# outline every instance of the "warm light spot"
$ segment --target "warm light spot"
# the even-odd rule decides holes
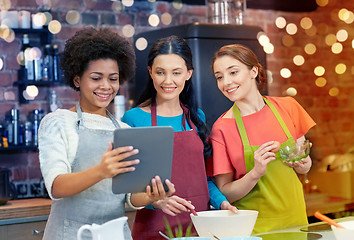
[[[312,36],[311,37],[316,35],[317,31],[317,28],[314,26],[310,27],[312,28],[306,29],[305,28],[305,32],[308,36]]]
[[[332,96],[338,96],[339,94],[339,89],[335,87],[331,88],[329,91],[329,95]]]
[[[148,1],[153,3],[157,1],[155,0],[148,0]]]
[[[14,101],[16,98],[16,94],[14,92],[10,91],[6,91],[4,94],[4,97],[6,101]]]
[[[26,49],[25,49],[24,53],[25,59],[28,59],[29,61],[34,60],[34,53],[36,53],[32,51],[32,48],[28,48]]]
[[[121,1],[114,1],[112,4],[112,9],[113,11],[118,13],[123,12],[124,8],[124,6]]]
[[[327,80],[325,78],[321,77],[317,78],[315,82],[316,86],[320,87],[324,87],[327,83]]]
[[[26,92],[28,95],[29,96],[34,98],[38,95],[39,91],[37,87],[34,85],[30,85],[26,87]]]
[[[324,75],[325,71],[325,68],[322,66],[317,66],[316,68],[315,66],[314,73],[316,76],[320,76]]]
[[[349,16],[348,12],[349,12],[347,9],[343,8],[339,10],[338,14],[338,18],[343,21],[345,21]]]
[[[69,24],[74,25],[79,23],[81,16],[79,12],[75,10],[69,10],[66,15],[66,20]]]
[[[291,87],[290,87],[286,90],[286,94],[290,96],[296,96],[297,94],[297,90],[295,88]]]
[[[135,29],[132,25],[128,24],[127,24],[123,26],[122,31],[122,32],[124,36],[130,38],[128,37],[133,37],[133,36],[135,33]]]
[[[354,75],[354,66],[352,66],[351,69],[351,74]]]
[[[9,27],[3,24],[1,24],[0,27],[0,37],[4,39],[5,39],[9,36],[10,32],[10,29],[8,28]]]
[[[163,13],[161,16],[161,22],[165,25],[170,25],[172,21],[172,17],[171,14],[170,14],[166,12],[167,13]]]
[[[328,25],[325,23],[319,23],[317,26],[317,30],[318,34],[323,35],[327,34],[328,30]]]
[[[24,61],[25,57],[24,59],[24,53],[25,52],[21,51],[17,54],[16,60],[17,59],[18,64],[22,65],[23,67],[25,65]]]
[[[317,5],[321,7],[323,7],[327,5],[329,0],[316,0]]]
[[[9,29],[9,33],[7,37],[3,39],[7,42],[10,43],[14,41],[15,39],[15,32],[11,29]]]
[[[338,54],[342,52],[343,48],[342,44],[340,43],[335,43],[331,46],[331,50],[334,54]]]
[[[24,98],[24,99],[29,100],[34,100],[34,97],[29,96],[26,90],[23,90],[22,94]]]
[[[295,65],[299,66],[303,65],[305,61],[304,57],[300,55],[296,55],[293,59],[293,61]]]
[[[178,10],[182,9],[183,5],[182,0],[173,0],[173,3],[172,4],[174,8]]]
[[[2,58],[0,58],[0,71],[3,69],[4,63]]]
[[[283,29],[286,25],[286,19],[283,17],[277,17],[275,21],[275,25],[280,29]]]
[[[269,43],[264,46],[263,47],[264,52],[268,54],[270,54],[274,52],[274,45],[270,43]]]
[[[347,40],[348,36],[348,32],[346,30],[342,29],[338,31],[336,35],[337,40],[340,42],[345,42],[343,41]]]
[[[2,0],[0,3],[0,10],[4,11],[8,11],[11,7],[11,0]]]
[[[354,38],[352,41],[352,47],[354,50]]]
[[[52,20],[49,24],[48,26],[48,30],[53,34],[56,34],[60,32],[61,30],[61,24],[60,22],[56,20]]]
[[[257,36],[258,40],[260,44],[260,45],[264,46],[270,43],[270,39],[269,38],[266,34],[262,32],[262,34],[258,33]]]
[[[288,35],[284,35],[282,38],[282,42],[284,46],[290,47],[294,45],[295,42],[292,36]]]
[[[314,44],[310,43],[309,43],[305,45],[304,50],[307,54],[311,55],[315,53],[316,51],[316,46]]]
[[[35,25],[36,26],[40,27],[46,24],[46,15],[43,13],[36,13],[33,18],[33,21]]]
[[[352,24],[354,20],[354,13],[352,11],[348,11],[345,15],[344,18],[345,18],[344,22],[348,24]]]
[[[280,75],[284,78],[290,78],[291,76],[291,71],[287,68],[282,68],[280,71]]]
[[[127,7],[131,7],[134,3],[134,0],[122,0],[122,4]]]
[[[300,22],[300,26],[304,29],[309,29],[311,28],[313,23],[312,24],[312,20],[308,17],[303,17],[305,18],[302,18]]]
[[[346,70],[346,65],[342,63],[338,63],[340,64],[337,64],[335,68],[335,72],[338,74],[343,74]]]
[[[291,35],[292,35],[296,34],[297,30],[297,26],[293,23],[289,23],[286,27],[286,32]]]
[[[336,43],[337,40],[335,35],[333,34],[328,34],[325,38],[325,42],[328,46],[332,46],[335,42]]]
[[[155,14],[151,14],[148,19],[149,24],[154,27],[158,26],[160,21],[158,16]]]
[[[148,43],[146,39],[142,37],[141,37],[137,39],[135,43],[136,48],[141,51],[145,50],[147,47]]]
[[[31,50],[31,52],[33,60],[37,60],[41,59],[42,55],[42,54],[41,50],[37,47],[33,47]]]

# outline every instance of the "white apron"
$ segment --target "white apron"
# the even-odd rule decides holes
[[[43,240],[76,240],[77,232],[82,225],[95,223],[102,224],[108,221],[124,216],[125,208],[125,194],[113,194],[111,189],[112,183],[112,179],[104,179],[82,192],[73,196],[52,201],[52,205],[51,210],[44,234]],[[79,138],[78,146],[75,158],[72,164],[72,172],[78,172],[93,167],[99,163],[103,154],[106,150],[109,142],[113,140],[113,130],[89,129],[85,127],[85,121],[83,118],[80,106],[76,106],[78,118],[77,127]],[[131,233],[127,223],[124,227],[125,240],[132,240]],[[116,128],[120,127],[115,118],[107,111],[108,116],[112,121]],[[91,239],[90,233],[87,233],[86,239]]]

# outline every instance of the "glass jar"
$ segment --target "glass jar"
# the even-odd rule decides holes
[[[208,0],[207,3],[207,21],[211,23],[220,24],[235,24],[240,25],[244,24],[245,20],[246,6],[246,0]]]

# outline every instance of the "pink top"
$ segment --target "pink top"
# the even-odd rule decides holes
[[[208,159],[207,166],[207,171],[209,176],[214,176],[234,172],[234,178],[238,179],[247,173],[244,158],[244,151],[242,141],[234,118],[222,118],[225,113],[214,123],[211,133],[210,138],[213,148],[213,154],[212,158]],[[242,117],[243,122],[248,136],[249,141],[251,146],[258,146],[269,141],[274,141],[285,142],[287,138],[284,132],[270,108],[266,105],[263,109],[253,114]],[[291,97],[270,97],[265,97],[275,106],[288,128],[291,134],[295,140],[305,135],[309,129],[313,127],[315,123],[309,115],[295,99]]]

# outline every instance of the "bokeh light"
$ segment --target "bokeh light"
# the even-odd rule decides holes
[[[45,12],[43,13],[45,16],[45,21],[44,25],[48,25],[50,21],[52,21],[53,18],[51,13],[49,12]]]
[[[24,56],[24,52],[20,51],[17,55],[16,59],[19,65],[25,66],[23,65],[25,65],[24,60],[25,59]]]
[[[310,27],[309,29],[305,29],[305,33],[309,36],[311,37],[316,35],[317,33],[317,28],[314,26]]]
[[[344,22],[348,24],[352,24],[354,21],[354,13],[351,11],[349,11],[345,14],[344,19],[345,19]]]
[[[282,38],[282,42],[284,46],[289,47],[293,46],[295,42],[293,37],[289,35],[284,35]]]
[[[290,87],[286,90],[286,94],[290,96],[292,96],[292,97],[297,95],[297,91],[294,87]]]
[[[303,65],[305,61],[304,57],[300,55],[296,55],[295,57],[294,55],[293,61],[295,65],[299,66]]]
[[[75,10],[69,10],[66,15],[66,20],[69,24],[73,25],[78,24],[81,18],[81,16],[79,12]]]
[[[142,37],[141,37],[137,39],[135,43],[135,47],[139,50],[142,51],[146,49],[148,45],[148,43],[146,39]]]
[[[0,3],[0,10],[4,11],[8,11],[11,7],[11,0],[1,0]]]
[[[8,28],[9,27],[3,24],[1,24],[0,27],[0,37],[4,39],[6,39],[10,34],[10,29]]]
[[[135,29],[132,25],[128,24],[127,24],[123,26],[122,31],[122,32],[124,36],[130,38],[128,37],[133,37],[133,36],[135,33]]]
[[[286,31],[289,35],[293,35],[297,33],[297,26],[293,23],[289,23],[286,27]]]
[[[329,91],[329,95],[335,97],[333,96],[338,96],[339,94],[339,89],[335,87],[331,88]]]
[[[275,25],[280,29],[283,29],[286,25],[286,19],[283,17],[277,17],[275,21]]]
[[[33,60],[37,60],[41,59],[42,55],[42,54],[41,50],[37,47],[33,47],[31,50],[31,53]]]
[[[127,7],[131,7],[134,3],[134,0],[122,0],[122,4]]]
[[[33,18],[33,21],[35,25],[36,26],[40,27],[46,24],[46,19],[47,19],[45,14],[43,13],[36,13]]]
[[[317,5],[321,7],[323,7],[327,5],[329,0],[316,0]]]
[[[270,40],[268,36],[263,32],[259,32],[257,35],[258,42],[259,42],[261,46],[264,46],[270,43]]]
[[[14,41],[15,39],[15,32],[11,29],[9,29],[9,33],[7,37],[3,39],[7,42],[10,43]]]
[[[335,43],[331,46],[331,50],[334,54],[338,54],[342,52],[343,48],[342,44],[340,43]]]
[[[173,0],[172,5],[175,9],[179,10],[183,8],[183,5],[182,0]]]
[[[56,20],[52,20],[49,24],[48,26],[48,30],[53,34],[58,34],[61,30],[61,24],[60,22]]]
[[[267,80],[268,83],[273,83],[273,81],[274,81],[272,72],[270,70],[266,70]]]
[[[317,78],[315,82],[316,86],[320,87],[324,87],[327,83],[327,80],[325,78],[321,77]]]
[[[155,14],[151,14],[148,19],[149,24],[154,27],[158,26],[160,22],[160,21],[159,17]]]
[[[328,34],[325,38],[325,42],[328,46],[332,46],[335,42],[336,44],[337,38],[336,40],[336,35],[332,34]]]
[[[346,69],[347,68],[345,64],[341,63],[340,63],[338,64],[337,64],[335,68],[335,72],[338,74],[342,74],[345,73]]]
[[[34,85],[30,85],[26,87],[26,90],[25,90],[28,95],[29,96],[35,98],[37,96],[38,96],[39,91],[37,87]]]
[[[304,50],[307,54],[311,55],[315,53],[316,51],[316,46],[314,44],[310,43],[309,43],[305,45]]]
[[[264,46],[263,47],[264,52],[268,54],[272,54],[274,51],[274,45],[270,43],[269,43]]]
[[[316,76],[323,76],[325,72],[325,68],[322,66],[317,66],[316,68],[315,66],[314,73]]]
[[[114,1],[112,4],[112,10],[117,13],[119,13],[123,12],[124,8],[124,6],[121,1]]]
[[[167,13],[163,13],[161,16],[161,22],[165,25],[170,25],[172,21],[172,17],[171,14],[170,14],[166,12]]]
[[[2,58],[0,58],[0,71],[3,69],[4,63]]]
[[[337,40],[340,42],[345,42],[343,41],[347,40],[348,36],[348,32],[346,30],[342,29],[338,31],[336,35]]]
[[[309,29],[311,28],[313,24],[312,20],[308,17],[305,17],[301,19],[300,22],[300,26],[304,29]]]
[[[291,76],[291,71],[287,68],[282,68],[280,71],[280,75],[284,78],[290,78]]]

